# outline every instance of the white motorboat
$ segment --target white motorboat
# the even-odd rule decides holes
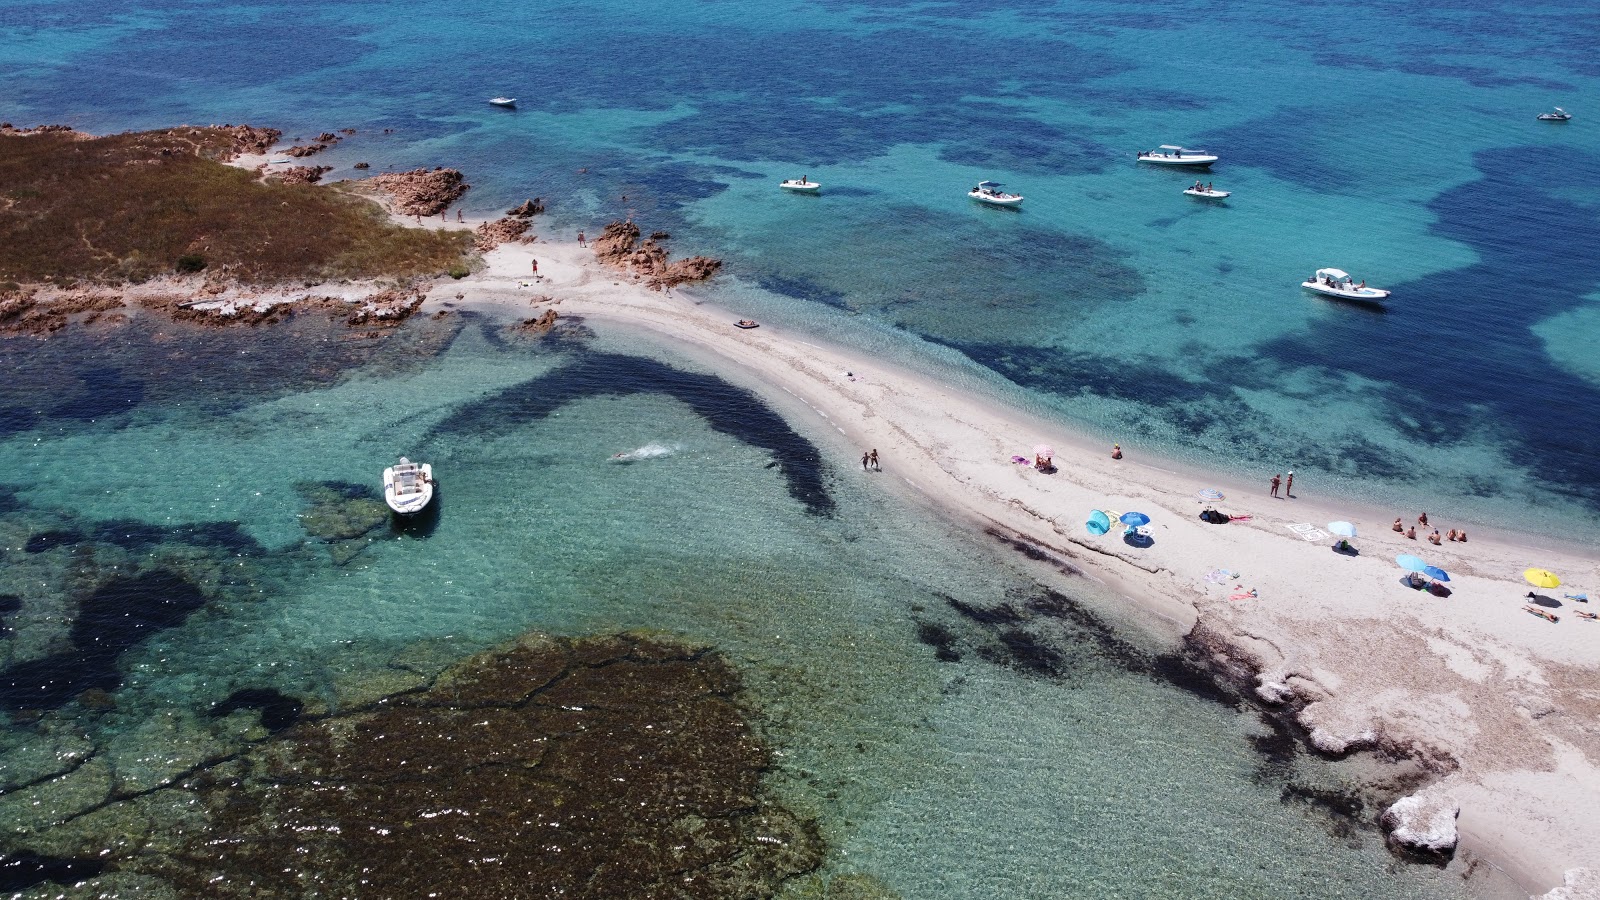
[[[821,185],[817,183],[809,181],[804,175],[801,179],[789,179],[781,182],[780,187],[785,190],[797,192],[815,193],[819,191]]]
[[[501,96],[491,98],[488,102],[497,106],[511,108],[516,106],[517,99]]]
[[[1377,303],[1389,298],[1391,291],[1367,287],[1364,281],[1357,285],[1351,276],[1342,270],[1334,268],[1324,268],[1316,271],[1313,278],[1302,283],[1303,288],[1322,295],[1341,299],[1362,302]]]
[[[1155,150],[1141,151],[1138,155],[1138,161],[1152,164],[1174,166],[1208,166],[1218,161],[1218,156],[1200,151],[1189,150],[1180,146],[1172,145],[1162,145]]]
[[[1008,193],[1001,190],[1002,184],[990,181],[982,181],[969,192],[968,196],[977,201],[992,205],[1008,207],[1015,207],[1023,202],[1024,196]]]
[[[1231,192],[1216,190],[1209,184],[1202,184],[1197,182],[1192,186],[1185,189],[1183,193],[1190,196],[1211,200],[1221,200],[1231,196]]]
[[[417,464],[402,456],[396,465],[386,468],[383,473],[385,503],[396,513],[405,516],[413,515],[423,510],[433,500],[434,488],[431,465],[426,463]]]
[[[1553,112],[1539,114],[1536,118],[1542,121],[1566,121],[1571,119],[1572,115],[1560,107],[1555,107]]]

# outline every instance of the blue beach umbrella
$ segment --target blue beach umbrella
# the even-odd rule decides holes
[[[1091,513],[1089,518],[1086,523],[1086,528],[1091,534],[1098,535],[1104,535],[1108,533],[1110,529],[1110,519],[1104,511],[1096,509]]]
[[[1149,523],[1150,519],[1147,515],[1140,512],[1128,512],[1121,515],[1118,519],[1121,523],[1130,527],[1137,527],[1145,525]]]
[[[1404,570],[1414,572],[1423,572],[1428,566],[1421,558],[1408,554],[1400,554],[1395,559],[1396,563]]]
[[[1422,570],[1424,574],[1433,579],[1442,582],[1448,582],[1451,580],[1449,574],[1444,570],[1436,566],[1428,565]]]
[[[1346,538],[1352,538],[1357,536],[1357,532],[1356,528],[1352,523],[1345,521],[1338,521],[1329,523],[1328,529],[1332,534]]]

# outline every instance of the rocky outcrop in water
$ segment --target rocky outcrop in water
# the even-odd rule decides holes
[[[461,198],[471,187],[458,170],[439,167],[432,170],[420,169],[397,173],[386,173],[374,176],[361,183],[388,196],[394,208],[404,215],[430,216],[440,213]]]
[[[525,200],[524,203],[507,211],[507,215],[520,218],[528,218],[544,212],[543,205],[535,200]]]
[[[604,264],[633,273],[652,289],[659,290],[673,287],[686,282],[704,280],[715,274],[722,265],[721,261],[703,255],[670,262],[667,250],[662,243],[653,237],[640,242],[640,229],[629,220],[609,223],[592,245],[597,258]]]
[[[304,158],[315,154],[327,149],[329,145],[320,143],[293,146],[283,151],[285,155],[296,158]]]
[[[494,221],[480,224],[475,230],[475,248],[480,252],[487,252],[493,250],[502,243],[516,240],[528,231],[532,224],[525,219],[508,216]]]

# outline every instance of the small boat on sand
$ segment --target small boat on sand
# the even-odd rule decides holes
[[[1194,185],[1184,190],[1183,194],[1199,198],[1211,200],[1221,200],[1231,196],[1231,192],[1216,190],[1209,184],[1202,184],[1197,181]]]
[[[990,181],[983,181],[969,191],[968,196],[972,199],[985,204],[1007,207],[1016,207],[1024,201],[1023,196],[1002,191],[1002,184]]]
[[[1162,145],[1155,150],[1141,151],[1138,155],[1139,162],[1170,166],[1185,166],[1200,167],[1209,166],[1219,160],[1218,156],[1200,151],[1191,150],[1175,145]]]
[[[1388,298],[1391,291],[1367,287],[1364,280],[1359,284],[1354,283],[1352,276],[1342,270],[1331,268],[1318,269],[1312,278],[1302,283],[1303,288],[1322,295],[1341,299],[1361,302],[1378,303]]]
[[[384,495],[386,503],[394,512],[403,516],[413,515],[423,510],[433,499],[434,487],[431,465],[426,463],[417,464],[402,456],[396,465],[386,468],[383,473]]]
[[[819,191],[821,186],[819,183],[811,182],[804,176],[800,179],[789,179],[781,182],[780,187],[785,190],[797,192],[814,193]]]
[[[747,319],[742,319],[735,323],[736,327],[743,329],[752,329],[760,327],[758,322]]]
[[[1563,122],[1571,119],[1572,115],[1560,107],[1555,107],[1553,112],[1548,112],[1540,114],[1535,118],[1542,121],[1559,121]]]
[[[493,105],[509,108],[514,108],[517,102],[517,98],[512,98],[501,96],[490,98],[488,102]]]

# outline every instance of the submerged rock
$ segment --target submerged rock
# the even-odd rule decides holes
[[[404,896],[741,897],[773,896],[785,880],[817,868],[824,848],[815,826],[765,798],[760,783],[771,756],[743,719],[736,674],[713,652],[629,636],[568,640],[534,634],[453,665],[427,691],[388,697],[365,710],[302,724],[175,789],[140,799],[149,804],[166,792],[191,798],[191,810],[207,811],[204,826],[184,822],[175,848],[114,861],[121,872],[161,876],[180,896],[304,896],[310,884],[325,896]]]
[[[307,482],[296,485],[296,489],[309,505],[300,519],[302,526],[308,534],[331,543],[359,538],[387,523],[390,511],[373,489],[366,486],[340,482]]]
[[[1458,839],[1457,820],[1460,810],[1459,804],[1449,797],[1440,795],[1418,794],[1405,797],[1391,805],[1382,815],[1381,822],[1389,832],[1389,841],[1406,850],[1431,855],[1447,856],[1454,852]]]

